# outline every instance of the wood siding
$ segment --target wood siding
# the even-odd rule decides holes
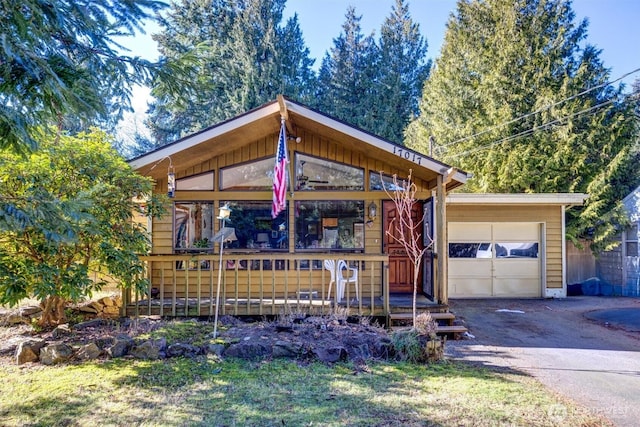
[[[184,169],[176,168],[176,179],[214,171],[215,191],[176,191],[174,201],[211,201],[215,204],[231,201],[250,200],[271,201],[272,191],[220,191],[218,182],[220,175],[219,170],[225,167],[275,156],[278,134],[275,133],[213,158],[202,158],[198,164]],[[369,189],[369,174],[382,172],[388,175],[396,174],[401,178],[406,177],[410,172],[375,158],[367,157],[366,153],[344,148],[340,141],[331,140],[311,132],[301,130],[297,135],[302,138],[302,142],[288,141],[291,176],[293,172],[296,152],[358,167],[364,170],[365,189]],[[151,279],[153,287],[159,288],[162,280],[164,292],[176,293],[178,298],[185,297],[188,288],[188,297],[194,297],[200,292],[208,292],[211,272],[198,272],[181,269],[174,270],[172,263],[152,263]],[[364,200],[366,205],[371,201],[376,202],[380,213],[383,199],[388,198],[383,191],[366,191],[296,191],[293,198],[287,191],[289,223],[295,225],[294,201],[315,200]],[[300,272],[296,271],[294,257],[305,259],[306,251],[295,255],[294,228],[289,227],[289,254],[281,254],[288,260],[287,269],[275,271],[273,275],[275,282],[272,290],[280,297],[290,292],[288,286],[298,280]],[[153,221],[152,229],[153,255],[173,255],[173,214],[170,208],[165,216]],[[259,293],[262,285],[260,271],[249,271],[239,270],[233,275],[227,270],[223,276],[225,284],[237,280],[237,298],[244,298]],[[365,230],[364,253],[369,255],[382,254],[382,235],[381,214]],[[383,275],[381,264],[377,262],[370,277],[377,283],[369,289],[370,294],[378,297],[382,295]],[[313,270],[307,273],[316,290],[323,288],[327,282],[324,270]],[[415,180],[419,190],[417,198],[428,198],[431,193],[428,182],[421,180]],[[165,193],[167,184],[166,177],[156,180],[156,192]],[[244,252],[225,250],[224,254],[242,259]],[[344,253],[343,259],[358,258],[355,254]],[[218,252],[218,244],[213,251]],[[220,224],[214,224],[217,230]]]

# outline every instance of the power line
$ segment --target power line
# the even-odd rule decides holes
[[[597,89],[608,86],[625,78],[640,71],[640,67],[623,75],[615,80],[609,81],[585,90],[577,94],[561,100],[532,112],[526,114],[503,123],[496,125],[474,134],[454,141],[440,146],[437,148],[441,149],[476,137],[524,119],[534,115],[581,96]]]
[[[540,125],[535,126],[532,128],[521,132],[517,134],[511,135],[485,145],[461,152],[451,156],[452,159],[484,150],[496,145],[516,139],[521,137],[530,135],[539,130],[545,130],[553,125],[563,121],[592,111],[613,103],[613,100],[609,100],[585,109]],[[630,98],[636,95],[640,94],[640,90],[629,94],[625,97]]]

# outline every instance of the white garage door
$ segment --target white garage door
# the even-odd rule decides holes
[[[541,266],[541,224],[537,223],[449,223],[448,234],[449,245],[448,276],[449,296],[453,298],[510,297],[540,297],[542,293]]]

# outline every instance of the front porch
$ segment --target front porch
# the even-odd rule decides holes
[[[221,256],[217,254],[153,255],[141,257],[146,263],[150,288],[144,293],[125,291],[123,295],[123,314],[128,316],[155,315],[166,317],[212,317],[219,306],[218,315],[249,316],[276,316],[290,312],[303,312],[311,314],[326,314],[340,310],[349,316],[367,316],[388,319],[393,314],[406,313],[412,311],[412,294],[389,294],[388,289],[388,256],[384,254],[320,253],[299,254],[232,253]],[[332,282],[332,272],[324,267],[324,260],[338,261],[343,259],[358,277],[355,283],[345,283],[342,287]],[[448,306],[441,304],[436,304],[422,295],[418,295],[417,306],[420,311],[447,312]]]

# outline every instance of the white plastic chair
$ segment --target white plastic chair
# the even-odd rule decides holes
[[[352,283],[354,284],[356,295],[356,300],[360,301],[359,300],[358,279],[358,269],[354,267],[349,267],[345,260],[338,260],[338,269],[337,267],[338,280],[337,291],[339,288],[339,301],[343,300],[345,289],[345,285]],[[346,270],[346,276],[343,275],[343,270]]]
[[[330,299],[331,288],[334,283],[336,284],[336,293],[338,302],[344,298],[345,285],[352,283],[355,285],[356,299],[359,300],[358,279],[358,269],[349,267],[344,260],[340,260],[336,261],[327,259],[324,262],[324,268],[330,271],[331,277],[328,290],[327,299]],[[347,276],[343,276],[343,270],[347,269]]]

